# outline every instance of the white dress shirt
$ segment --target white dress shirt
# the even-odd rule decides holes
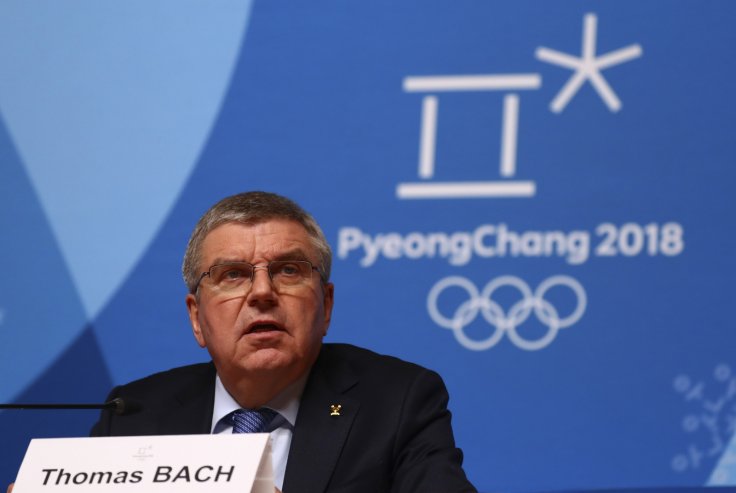
[[[300,399],[307,379],[306,375],[289,386],[263,406],[279,413],[272,421],[267,429],[270,434],[275,487],[282,489],[290,446],[294,427],[300,403]],[[218,375],[216,377],[214,405],[211,432],[215,434],[232,432],[232,424],[229,419],[225,419],[231,412],[242,408],[224,387]]]

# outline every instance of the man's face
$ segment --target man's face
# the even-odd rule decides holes
[[[225,385],[245,376],[252,378],[261,374],[271,379],[275,377],[288,384],[303,375],[316,359],[324,336],[327,332],[333,304],[333,284],[324,285],[316,271],[301,284],[279,290],[275,288],[266,269],[256,269],[252,284],[247,282],[249,289],[236,295],[214,289],[208,277],[204,278],[198,290],[198,296],[188,295],[187,304],[194,335],[201,347],[207,348]],[[263,267],[273,260],[308,260],[316,267],[320,267],[318,254],[303,226],[291,220],[275,219],[252,225],[226,223],[212,230],[203,241],[200,269],[203,273],[213,265],[228,262],[242,261]]]

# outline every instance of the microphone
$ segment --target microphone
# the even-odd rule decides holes
[[[0,403],[0,409],[54,409],[58,410],[63,409],[103,409],[112,410],[115,414],[120,415],[130,414],[139,411],[141,408],[140,404],[134,401],[125,401],[121,398],[116,398],[104,403],[45,403],[23,404],[4,404]]]

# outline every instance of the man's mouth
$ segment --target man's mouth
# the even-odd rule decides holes
[[[250,325],[249,325],[246,331],[246,334],[262,333],[266,332],[281,331],[285,330],[280,325],[273,322],[256,322]]]

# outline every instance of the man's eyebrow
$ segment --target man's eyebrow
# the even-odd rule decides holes
[[[239,262],[243,262],[247,263],[247,261],[241,258],[221,257],[216,257],[211,265],[217,265],[233,263]]]

